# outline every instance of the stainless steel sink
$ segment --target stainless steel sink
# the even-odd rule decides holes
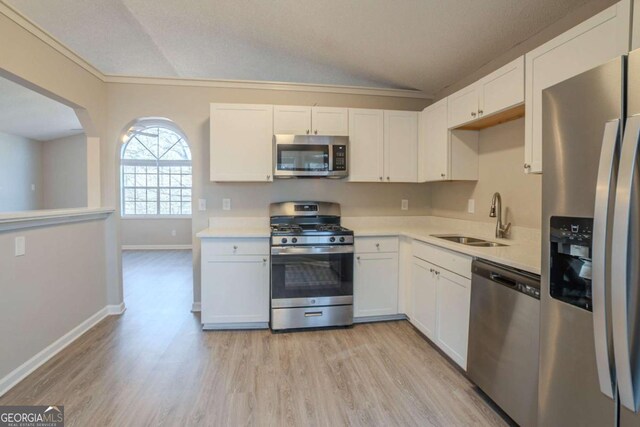
[[[432,237],[436,237],[442,239],[456,243],[477,247],[502,247],[507,245],[501,243],[493,242],[481,239],[470,237],[458,235],[432,235]]]

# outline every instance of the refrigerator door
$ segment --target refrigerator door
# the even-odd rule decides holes
[[[620,426],[625,427],[640,427],[640,415],[635,413],[640,401],[640,240],[640,180],[638,152],[638,146],[640,134],[640,51],[634,51],[629,55],[628,66],[627,105],[627,117],[621,155],[619,180],[617,189],[614,234],[614,247],[612,254],[614,273],[613,279],[614,331],[615,354],[620,401]]]
[[[601,163],[600,158],[605,137],[611,130],[605,132],[606,123],[622,119],[623,111],[624,58],[621,57],[550,88],[543,92],[543,161],[546,170],[543,175],[542,220],[542,266],[539,405],[539,425],[577,425],[612,426],[616,425],[615,402],[602,392],[596,357],[594,333],[594,319],[591,310],[590,269],[579,270],[575,275],[577,297],[571,294],[572,275],[560,276],[567,287],[564,300],[553,298],[550,293],[551,275],[551,217],[576,218],[576,223],[587,224],[594,215],[598,174]],[[591,255],[587,249],[556,241],[555,245],[565,245],[561,248],[585,268]],[[610,339],[608,332],[603,344],[601,338],[598,345],[608,346],[599,350],[600,354],[610,354]],[[580,306],[572,305],[571,301],[580,301]],[[571,262],[568,256],[564,260],[569,267]],[[610,326],[604,326],[606,332]]]

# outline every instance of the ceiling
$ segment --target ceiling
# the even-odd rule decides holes
[[[0,132],[42,141],[55,139],[84,132],[74,110],[69,107],[4,78],[0,78]]]
[[[545,28],[588,0],[236,0],[185,1],[166,0],[4,0],[106,75],[245,80],[416,89],[432,94],[470,74],[484,64]]]

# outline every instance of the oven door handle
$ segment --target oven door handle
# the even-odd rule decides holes
[[[327,254],[344,254],[353,253],[354,249],[353,245],[342,245],[338,246],[324,246],[308,247],[302,246],[280,247],[271,247],[271,255],[304,255]]]

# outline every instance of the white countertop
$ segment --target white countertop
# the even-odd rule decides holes
[[[537,274],[540,274],[541,255],[540,236],[539,230],[514,227],[512,233],[513,238],[505,239],[497,239],[493,236],[495,224],[434,217],[343,217],[341,222],[344,226],[353,230],[356,237],[377,236],[404,236],[457,252]],[[195,235],[200,238],[267,238],[271,235],[267,218],[211,218],[209,227]],[[457,234],[502,243],[508,246],[496,247],[477,247],[464,245],[433,237],[434,234]]]

